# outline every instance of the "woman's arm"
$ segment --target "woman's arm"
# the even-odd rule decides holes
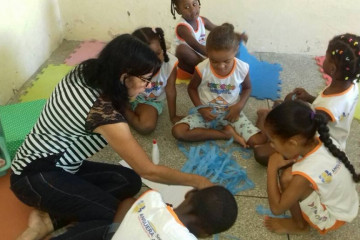
[[[204,45],[202,45],[195,39],[190,31],[187,26],[183,25],[179,25],[176,29],[177,35],[181,38],[192,48],[199,53],[205,56],[207,56],[206,49]]]
[[[101,134],[113,149],[118,153],[120,157],[126,161],[137,174],[146,179],[156,182],[168,184],[193,186],[200,189],[214,185],[209,180],[204,177],[198,175],[185,173],[163,166],[153,164],[145,152],[134,138],[127,123],[121,122],[119,123],[109,124],[100,126],[95,129],[94,132]]]
[[[177,94],[176,89],[176,85],[177,67],[175,66],[172,71],[168,79],[167,78],[167,83],[165,89],[169,113],[170,121],[174,124],[183,118],[183,116],[178,116],[176,113],[176,100]]]
[[[291,160],[285,160],[279,153],[275,153],[270,156],[268,165],[267,174],[267,189],[268,197],[270,208],[273,214],[279,215],[290,209],[293,205],[297,203],[308,195],[310,188],[310,182],[305,178],[299,175],[294,175],[288,186],[280,192],[278,181],[278,170],[283,167],[289,164]]]

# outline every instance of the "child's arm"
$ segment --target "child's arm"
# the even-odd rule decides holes
[[[234,122],[238,120],[241,112],[249,98],[251,93],[251,84],[249,76],[249,73],[248,73],[245,78],[241,85],[242,87],[242,89],[240,95],[240,101],[235,104],[229,107],[229,111],[227,115],[224,119],[230,121],[230,122]]]
[[[291,100],[298,99],[307,102],[312,103],[316,98],[316,97],[311,95],[303,88],[295,88],[285,99],[286,100]],[[289,95],[291,95],[291,99],[289,99]]]
[[[195,69],[193,76],[188,86],[188,93],[195,107],[202,105],[202,103],[201,103],[198,91],[198,87],[200,84],[202,80],[202,79],[197,70]],[[212,114],[211,111],[212,109],[209,107],[205,107],[207,108],[202,108],[197,111],[203,116],[203,117],[205,121],[210,121],[216,118],[216,115]]]
[[[177,95],[175,83],[176,83],[177,69],[177,67],[174,67],[168,79],[167,78],[167,83],[165,89],[169,113],[170,121],[174,124],[183,118],[183,116],[180,116],[176,115],[176,97]]]
[[[201,17],[203,20],[205,26],[205,30],[206,29],[210,31],[216,27],[218,25],[213,24],[210,20],[204,17]]]
[[[179,37],[183,39],[188,45],[199,53],[205,56],[207,56],[205,46],[200,44],[193,36],[189,29],[185,26],[183,25],[179,25],[176,29],[176,31]]]
[[[267,187],[268,197],[270,208],[273,214],[278,215],[283,214],[287,210],[288,210],[300,201],[306,198],[309,193],[309,189],[311,191],[310,185],[311,183],[305,178],[299,175],[294,175],[288,186],[280,192],[278,181],[278,170],[283,167],[290,164],[292,160],[286,160],[277,152],[270,156],[268,165],[267,174]]]

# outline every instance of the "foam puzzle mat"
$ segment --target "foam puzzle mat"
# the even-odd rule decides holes
[[[83,61],[91,58],[95,58],[104,47],[106,43],[98,41],[85,41],[81,43],[80,43],[79,47],[75,49],[65,61],[65,65],[73,66],[77,65]]]
[[[332,80],[332,78],[328,75],[325,73],[324,72],[322,65],[323,66],[324,59],[325,61],[325,56],[318,56],[316,57],[315,58],[316,63],[319,67],[319,71],[322,73],[322,77],[326,80],[326,85],[330,85],[330,84]]]
[[[255,56],[250,54],[245,46],[241,43],[239,48],[239,52],[237,53],[236,57],[250,65],[249,73],[252,85],[252,89],[251,96],[260,99],[267,99],[276,100],[280,98],[281,85],[280,74],[282,70],[281,64],[276,63],[272,64],[265,61],[258,60]]]
[[[24,94],[20,98],[20,102],[24,102],[36,100],[41,99],[48,99],[58,83],[73,67],[65,65],[66,64],[54,65],[50,64],[45,68],[36,76],[36,80],[34,80],[32,86],[28,88]]]

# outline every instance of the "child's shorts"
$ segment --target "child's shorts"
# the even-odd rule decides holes
[[[322,234],[324,234],[331,230],[337,229],[346,223],[336,219],[326,208],[321,202],[320,197],[316,191],[313,191],[307,198],[300,202],[300,206],[302,211],[302,214],[304,218],[308,223]]]
[[[231,125],[239,135],[243,137],[246,142],[252,136],[261,131],[259,129],[253,125],[251,121],[248,120],[248,119],[242,111],[240,114],[239,120],[233,123],[230,122],[222,118],[218,121],[216,126],[215,129],[223,129],[221,128],[227,125]],[[210,128],[211,122],[205,122],[201,114],[197,112],[195,113],[187,116],[175,124],[183,123],[188,124],[190,129],[191,130],[195,128]]]
[[[159,116],[162,113],[163,109],[164,101],[158,101],[150,100],[146,100],[144,96],[142,95],[138,95],[135,100],[131,102],[131,107],[133,111],[135,110],[139,103],[144,104],[145,104],[149,105],[153,107],[157,110]]]

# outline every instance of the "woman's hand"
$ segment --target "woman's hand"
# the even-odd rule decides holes
[[[201,189],[209,187],[216,185],[211,182],[211,181],[204,177],[200,176],[199,175],[199,179],[198,186],[195,188],[200,189]]]

